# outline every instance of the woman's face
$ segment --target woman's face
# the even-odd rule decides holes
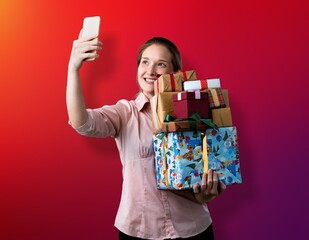
[[[144,50],[141,59],[139,66],[138,65],[137,77],[139,85],[143,93],[150,99],[154,94],[154,81],[163,74],[168,74],[173,72],[172,58],[171,54],[166,47],[157,44],[153,44]]]

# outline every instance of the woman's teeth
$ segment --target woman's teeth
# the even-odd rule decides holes
[[[145,78],[146,81],[149,82],[153,83],[156,79],[151,79]]]

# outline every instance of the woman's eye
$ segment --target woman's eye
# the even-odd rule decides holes
[[[158,65],[161,67],[166,67],[166,64],[164,63],[159,63]]]
[[[148,63],[148,61],[147,60],[143,60],[142,63],[143,64],[147,65]]]

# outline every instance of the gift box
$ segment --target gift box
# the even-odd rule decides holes
[[[182,75],[183,81],[191,80],[195,80],[197,79],[196,74],[197,73],[193,70],[187,70],[189,71],[184,70],[180,70],[175,74],[179,74]]]
[[[196,92],[190,92],[184,91],[173,95],[174,113],[174,117],[179,119],[183,119],[188,117],[192,114],[194,113],[198,113],[199,114],[201,118],[209,118],[208,97],[208,93],[206,92],[194,91]]]
[[[155,94],[159,93],[160,92],[178,92],[183,91],[183,82],[189,80],[195,80],[196,78],[196,74],[194,70],[186,71],[182,71],[182,70],[172,74],[164,74],[159,77],[154,83],[154,88]]]
[[[229,127],[233,126],[232,122],[232,118],[231,111],[230,107],[225,107],[227,108],[222,108],[212,109],[212,121],[219,127]]]
[[[153,139],[155,155],[155,162],[157,174],[157,187],[160,189],[172,189],[179,190],[192,188],[196,181],[200,183],[204,172],[204,166],[202,156],[202,136],[200,131],[188,131],[184,132],[162,133],[154,135]]]
[[[159,92],[159,93],[153,96],[150,100],[152,115],[153,131],[154,133],[158,133],[162,132],[161,127],[161,126],[165,119],[167,115],[172,115],[172,117],[174,113],[173,100],[173,95],[177,94],[177,92]]]
[[[228,90],[226,89],[220,89],[223,96],[224,102],[226,107],[230,107],[228,94]]]
[[[216,171],[218,175],[218,179],[226,185],[230,185],[236,183],[242,183],[242,179],[240,169],[240,165],[238,145],[236,127],[225,127],[217,129],[207,129],[205,133],[207,141],[205,142],[203,148],[207,147],[207,154],[208,168],[212,169]]]
[[[209,106],[211,109],[214,108],[222,108],[226,107],[226,105],[223,93],[221,89],[219,88],[215,88],[217,89],[207,89],[208,94],[208,98]]]
[[[162,74],[154,83],[154,90],[156,95],[159,92],[171,92],[178,91],[176,92],[182,91],[183,87],[182,88],[183,78],[181,74]]]
[[[206,79],[204,80],[198,80],[188,81],[183,83],[183,88],[185,91],[192,90],[202,90],[212,88],[221,88],[220,79]]]
[[[166,121],[162,123],[161,122],[160,130],[163,132],[180,132],[196,130],[201,130],[199,131],[205,130],[209,128],[216,128],[217,126],[209,119],[194,120],[192,119],[193,120],[188,120]]]

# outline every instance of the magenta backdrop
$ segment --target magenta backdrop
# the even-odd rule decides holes
[[[100,58],[97,62],[83,64],[82,75],[85,98],[88,107],[98,107],[104,104],[111,104],[121,98],[132,99],[138,90],[135,79],[137,51],[140,45],[150,37],[160,35],[169,38],[177,44],[183,56],[183,68],[188,70],[195,69],[199,78],[216,77],[221,79],[222,87],[229,90],[230,101],[234,123],[238,131],[243,184],[230,186],[224,194],[209,204],[217,240],[302,239],[307,231],[308,203],[307,184],[308,154],[308,105],[308,49],[308,1],[260,1],[210,1],[206,0],[194,1],[110,1],[29,1],[2,0],[0,4],[1,53],[0,76],[1,141],[0,172],[0,240],[49,240],[116,239],[117,232],[113,225],[121,190],[121,167],[117,150],[113,139],[93,139],[80,136],[69,127],[65,104],[66,70],[73,40],[77,38],[84,16],[98,15],[102,16],[101,39],[104,43]]]

